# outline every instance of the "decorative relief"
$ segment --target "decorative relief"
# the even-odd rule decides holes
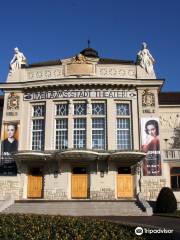
[[[11,111],[15,110],[19,110],[19,106],[20,98],[16,93],[12,92],[11,92],[8,97],[7,102],[7,110],[11,110]]]
[[[151,91],[150,93],[149,89],[148,89],[144,90],[144,91],[142,95],[142,106],[145,107],[154,107],[155,105],[155,96]]]
[[[46,70],[45,69],[41,70],[29,70],[27,74],[27,76],[28,80],[33,81],[33,80],[37,80],[54,79],[58,79],[58,78],[63,76],[63,68],[61,67],[57,68],[54,68]]]
[[[180,112],[173,112],[175,113],[169,112],[165,112],[167,113],[161,113],[160,118],[159,116],[160,122],[161,129],[162,128],[167,129],[171,129],[171,130],[175,128],[180,127]]]
[[[135,69],[126,68],[118,67],[103,67],[97,66],[97,75],[99,75],[105,77],[113,77],[124,78],[122,77],[129,78],[133,78],[137,77],[135,75]]]
[[[72,58],[72,63],[81,64],[85,64],[86,62],[86,57],[84,55],[80,54],[76,55],[76,56]]]

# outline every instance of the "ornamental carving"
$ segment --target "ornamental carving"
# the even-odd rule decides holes
[[[57,68],[52,68],[40,70],[35,70],[37,71],[32,70],[28,71],[28,76],[27,74],[28,80],[32,81],[33,80],[37,80],[54,79],[59,79],[57,78],[62,77],[63,73],[62,67],[57,67],[59,68],[55,67]]]
[[[133,78],[137,77],[135,75],[135,70],[131,68],[118,67],[114,66],[116,67],[111,67],[105,66],[107,67],[98,66],[97,69],[97,75],[105,77],[112,77],[125,78],[123,77],[128,78]]]
[[[175,128],[180,128],[180,112],[168,113],[170,112],[164,112],[166,113],[161,113],[160,116],[160,124],[161,128],[165,130],[170,130],[168,129],[173,130]]]
[[[86,62],[86,57],[84,55],[80,54],[76,55],[74,58],[73,56],[72,63],[81,64],[85,64]]]
[[[142,95],[142,106],[145,107],[154,107],[155,105],[155,95],[147,89],[145,90],[144,91]]]
[[[19,108],[20,97],[15,93],[13,92],[11,92],[8,97],[7,102],[7,110],[18,110]]]

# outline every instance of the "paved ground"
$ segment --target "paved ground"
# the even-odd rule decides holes
[[[108,217],[99,217],[102,219],[106,219],[110,221],[121,222],[121,223],[132,224],[142,227],[142,228],[148,225],[149,227],[149,228],[153,229],[153,225],[156,230],[158,227],[162,229],[171,229],[175,231],[175,234],[163,234],[163,238],[161,239],[175,239],[180,240],[180,218],[165,217],[157,216],[146,217],[142,216],[137,217],[125,216],[127,217],[120,216],[118,217],[114,216],[110,216]],[[154,236],[155,238],[153,239],[156,239],[155,235]],[[158,237],[157,233],[156,236]]]

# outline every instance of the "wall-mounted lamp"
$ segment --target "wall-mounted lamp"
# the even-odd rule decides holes
[[[104,171],[100,171],[100,177],[103,178],[104,176]]]
[[[58,178],[58,171],[54,171],[54,178]]]

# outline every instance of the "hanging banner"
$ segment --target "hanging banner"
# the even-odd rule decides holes
[[[161,160],[160,149],[159,130],[159,118],[141,118],[141,133],[142,145],[142,149],[146,154],[146,156],[143,161],[143,175],[146,176],[161,176],[162,172],[161,167]]]
[[[17,173],[17,169],[15,161],[12,156],[11,154],[17,151],[18,150],[19,132],[19,124],[17,123],[4,123],[3,126],[2,136],[1,149],[0,168],[0,175],[6,176],[10,175],[16,175]]]

